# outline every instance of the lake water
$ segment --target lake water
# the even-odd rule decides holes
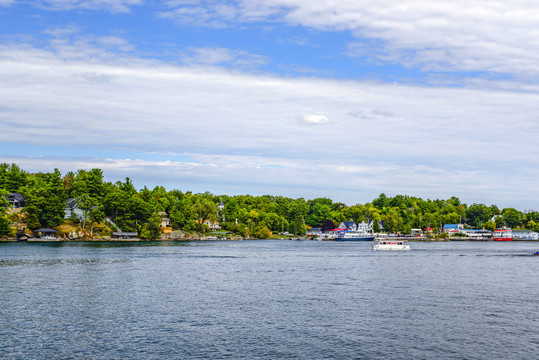
[[[412,251],[399,253],[373,252],[365,242],[267,241],[163,243],[0,243],[0,359],[388,359],[539,359],[539,257],[530,255],[539,249],[539,243],[525,242],[496,243],[490,242],[411,243]]]

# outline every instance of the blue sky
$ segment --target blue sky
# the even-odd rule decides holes
[[[100,167],[110,182],[130,177],[138,187],[162,185],[168,189],[221,194],[269,194],[308,198],[327,197],[350,204],[369,202],[383,192],[389,195],[403,194],[431,198],[457,196],[467,203],[478,202],[522,209],[539,209],[538,165],[539,105],[539,5],[529,1],[375,1],[269,0],[209,1],[175,0],[156,2],[141,0],[48,0],[34,1],[0,0],[0,162],[16,163],[28,171],[74,170]]]

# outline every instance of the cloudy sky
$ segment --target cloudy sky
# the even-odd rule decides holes
[[[71,170],[101,168],[109,182],[131,177],[137,187],[162,185],[169,189],[220,194],[267,194],[309,198],[326,197],[349,204],[369,202],[383,192],[432,198],[458,197],[464,202],[539,210],[539,2],[524,0],[401,0],[222,0],[0,0],[0,162],[16,163],[28,171]]]

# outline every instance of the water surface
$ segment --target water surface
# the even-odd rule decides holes
[[[178,243],[0,243],[0,359],[278,359],[359,359],[380,358],[403,359],[536,359],[539,352],[539,257],[530,255],[539,249],[539,243],[523,242],[501,243],[488,242],[412,243],[412,251],[399,253],[372,252],[368,242],[264,241]]]

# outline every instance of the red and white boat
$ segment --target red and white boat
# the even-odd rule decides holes
[[[493,237],[494,241],[512,241],[512,230],[510,229],[496,229],[494,232]]]

